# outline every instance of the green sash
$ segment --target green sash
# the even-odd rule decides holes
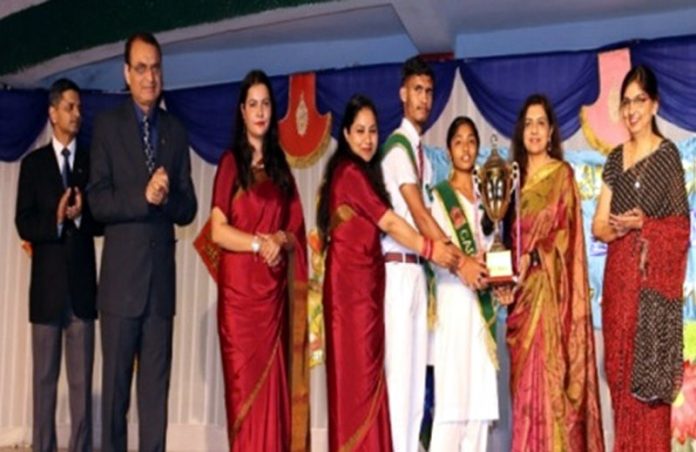
[[[473,256],[477,253],[476,243],[469,225],[464,211],[449,181],[445,180],[436,185],[435,189],[439,195],[442,201],[449,220],[456,235],[457,244],[466,255]],[[491,294],[489,290],[478,291],[478,295],[480,310],[491,336],[494,342],[496,338],[496,310],[494,306]]]
[[[396,147],[402,147],[406,152],[408,157],[412,164],[415,175],[418,175],[418,168],[416,158],[413,149],[409,140],[406,136],[398,132],[393,132],[388,138],[381,148],[381,157],[383,160],[389,152]],[[418,182],[422,184],[422,181]]]
[[[381,148],[380,155],[382,159],[395,147],[400,147],[404,149],[412,165],[414,173],[418,176],[418,168],[415,155],[409,139],[403,134],[399,132],[394,132],[388,138]],[[437,317],[436,298],[436,281],[434,272],[427,261],[423,266],[426,278],[426,282],[428,295],[428,325],[430,329],[434,329]],[[424,182],[419,180],[419,187]]]

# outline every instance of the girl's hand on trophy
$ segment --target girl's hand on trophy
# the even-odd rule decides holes
[[[488,283],[487,279],[488,275],[488,271],[484,261],[481,257],[462,256],[459,261],[457,273],[463,283],[473,289],[482,289],[486,287]]]
[[[459,257],[459,250],[450,242],[449,244],[443,241],[435,240],[433,243],[433,250],[431,260],[439,266],[446,268],[451,268],[457,265]]]
[[[517,286],[514,284],[504,284],[506,285],[495,286],[492,290],[493,295],[500,305],[507,306],[513,303],[516,290]]]

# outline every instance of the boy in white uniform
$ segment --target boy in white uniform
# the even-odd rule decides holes
[[[387,235],[381,240],[386,264],[385,309],[385,364],[394,452],[417,452],[419,431],[423,413],[425,385],[427,342],[427,298],[426,279],[422,265],[424,260],[400,245]],[[434,76],[431,68],[418,56],[405,61],[402,72],[402,83],[399,94],[404,108],[404,118],[400,126],[384,144],[381,164],[385,186],[390,195],[394,211],[424,235],[434,240],[446,240],[446,236],[434,221],[425,202],[423,181],[430,179],[430,167],[423,154],[421,136],[432,106]],[[451,266],[456,266],[458,252],[451,246]]]

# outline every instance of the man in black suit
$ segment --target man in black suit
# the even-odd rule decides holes
[[[103,362],[102,451],[125,451],[127,447],[127,415],[134,362],[137,357],[137,395],[139,419],[139,442],[141,451],[165,451],[167,406],[172,350],[172,329],[175,306],[175,245],[174,224],[185,225],[193,220],[197,207],[190,171],[190,159],[186,131],[176,119],[158,106],[162,88],[161,49],[155,37],[148,33],[138,33],[129,38],[125,47],[124,76],[132,97],[120,106],[97,117],[93,133],[89,192],[88,196],[95,218],[106,225],[98,299],[101,323]]]
[[[60,368],[62,339],[64,335],[71,422],[69,451],[92,451],[91,391],[94,350],[94,332],[96,281],[95,251],[93,237],[100,230],[93,221],[83,195],[88,180],[89,156],[87,151],[76,146],[76,137],[81,123],[79,87],[70,80],[60,79],[53,84],[49,93],[49,116],[53,132],[51,143],[27,155],[21,162],[15,220],[17,229],[22,239],[30,242],[32,250],[29,317],[32,325],[33,385],[33,451],[53,451],[57,450],[55,426],[56,390]]]

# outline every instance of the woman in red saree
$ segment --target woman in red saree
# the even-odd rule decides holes
[[[513,159],[520,165],[521,181],[520,206],[520,237],[515,236],[517,228],[512,228],[512,245],[520,259],[521,282],[509,311],[507,321],[507,340],[510,356],[513,420],[512,451],[604,451],[600,413],[587,270],[579,196],[571,167],[563,160],[557,121],[548,99],[541,95],[532,95],[527,100],[518,117],[512,144]]]
[[[674,144],[661,135],[655,121],[658,105],[657,81],[651,70],[644,66],[636,66],[625,76],[621,90],[621,114],[631,138],[611,152],[606,161],[598,205],[593,222],[593,234],[608,245],[604,279],[602,313],[606,370],[612,401],[615,428],[614,451],[669,451],[671,447],[670,413],[671,403],[681,387],[683,334],[682,315],[683,287],[689,238],[688,204],[681,158]]]
[[[389,199],[381,179],[381,168],[375,156],[378,142],[376,111],[371,101],[364,96],[356,95],[349,101],[344,114],[337,150],[328,162],[320,192],[317,221],[326,252],[326,260],[323,298],[327,345],[326,356],[329,417],[329,451],[391,451],[392,447],[384,366],[384,310],[385,266],[380,243],[380,233],[384,231],[406,246],[444,266],[453,266],[456,262],[455,251],[441,242],[434,242],[421,236],[390,209]]]
[[[306,451],[307,443],[306,324],[306,285],[307,279],[305,231],[300,198],[283,152],[278,143],[275,105],[268,77],[262,71],[251,71],[241,83],[233,150],[224,153],[219,163],[214,185],[211,218],[212,240],[221,247],[218,281],[218,325],[223,368],[230,451]]]

